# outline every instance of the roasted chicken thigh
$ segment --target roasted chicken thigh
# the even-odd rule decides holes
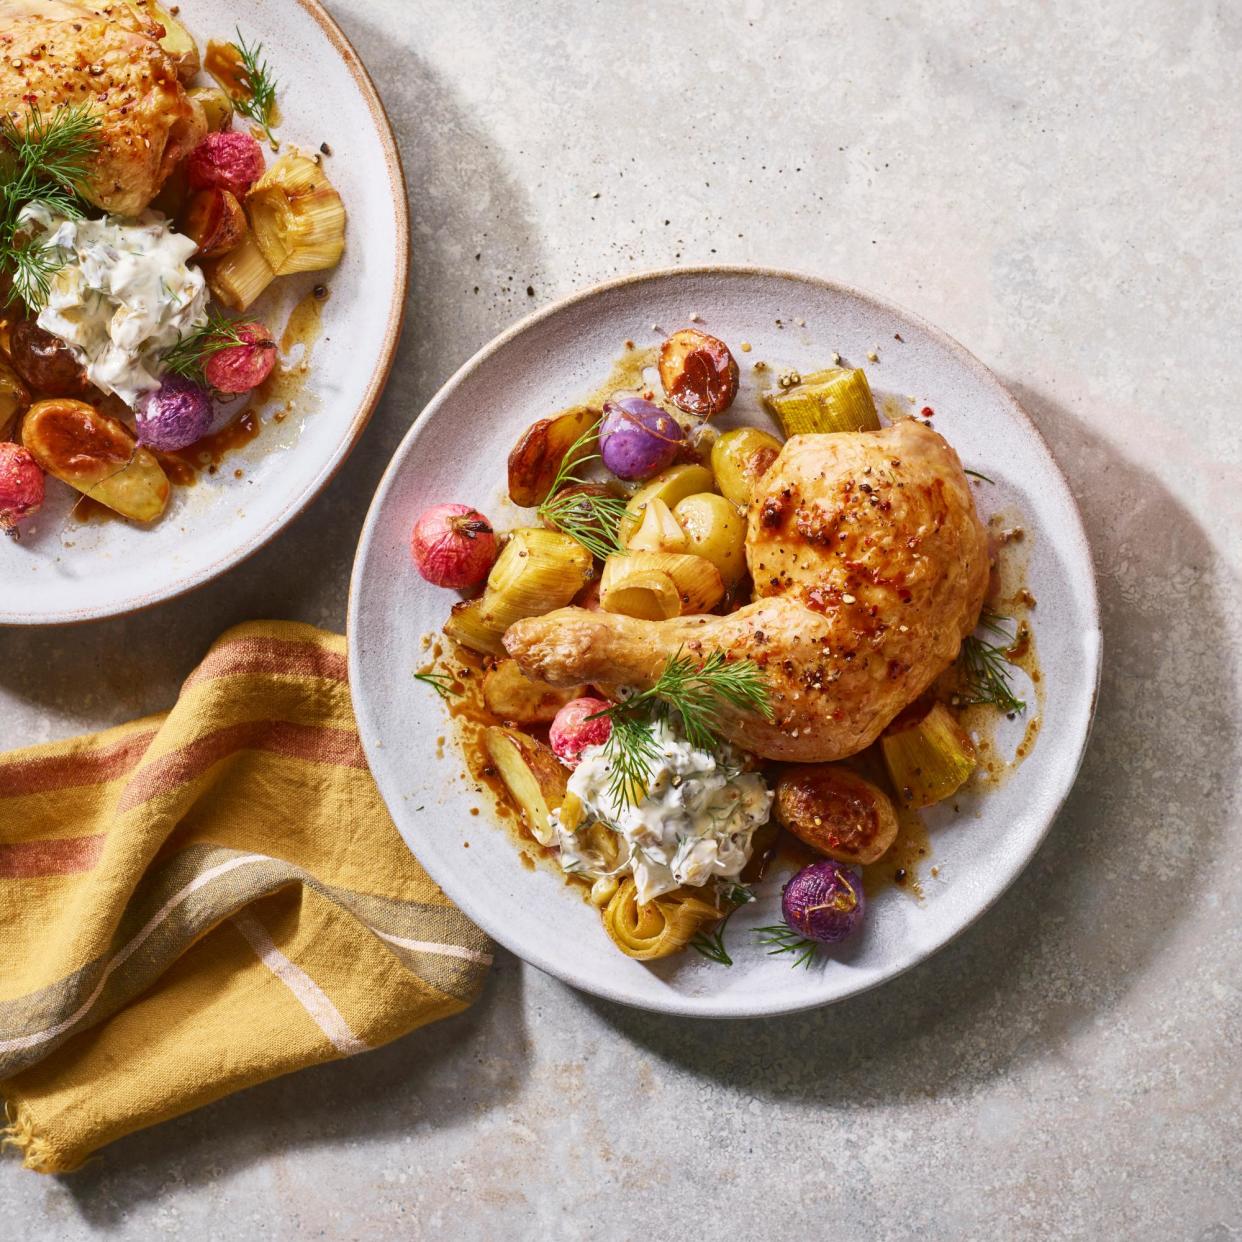
[[[21,129],[33,108],[47,120],[60,106],[85,105],[100,118],[99,147],[82,192],[88,202],[117,215],[135,216],[149,204],[176,163],[195,146],[207,129],[202,109],[191,100],[179,80],[174,62],[158,43],[164,29],[120,0],[78,3],[73,0],[0,0],[0,112]]]
[[[724,737],[764,757],[799,762],[833,761],[854,754],[874,741],[889,721],[922,693],[956,656],[961,642],[976,624],[989,578],[988,542],[958,457],[940,435],[912,418],[876,432],[802,435],[791,438],[755,488],[748,514],[747,557],[757,599],[734,613],[650,621],[571,607],[518,622],[507,630],[503,644],[527,674],[557,685],[588,683],[645,688],[678,650],[703,657],[715,651],[753,659],[763,668],[771,696],[772,722],[741,712],[721,721]]]

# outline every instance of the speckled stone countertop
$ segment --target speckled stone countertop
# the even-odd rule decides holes
[[[250,562],[193,596],[132,618],[74,628],[0,632],[0,718],[5,746],[50,739],[163,708],[217,631],[245,618],[274,616],[343,627],[347,576],[368,499],[400,434],[455,367],[518,315],[582,285],[639,268],[718,260],[800,268],[878,292],[942,325],[998,372],[1041,427],[1077,494],[1097,558],[1106,638],[1099,715],[1080,781],[1035,863],[986,917],[934,959],[871,994],[820,1012],[780,1020],[715,1025],[654,1017],[587,998],[503,955],[474,1010],[367,1056],[276,1081],[114,1146],[76,1176],[51,1180],[0,1160],[0,1236],[66,1242],[91,1237],[408,1239],[756,1237],[883,1239],[1242,1238],[1242,741],[1242,599],[1242,217],[1241,8],[1232,2],[1137,0],[1051,6],[944,0],[688,3],[338,0],[335,11],[375,75],[400,133],[413,207],[413,276],[404,344],[386,397],[359,448],[319,502]]]

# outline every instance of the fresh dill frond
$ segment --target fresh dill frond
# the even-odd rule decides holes
[[[968,476],[976,478],[993,485],[995,484],[995,480],[979,472],[972,469],[964,468],[964,473]]]
[[[755,932],[761,944],[765,946],[769,955],[794,954],[791,966],[795,969],[799,967],[809,968],[818,948],[816,941],[803,937],[785,924],[776,924],[756,928]]]
[[[452,696],[460,694],[455,685],[455,679],[448,673],[432,671],[414,673],[414,679],[430,686],[443,700],[448,701]]]
[[[260,348],[275,348],[274,342],[250,342],[240,334],[237,322],[212,308],[207,311],[207,322],[192,329],[161,355],[161,366],[165,372],[176,374],[206,386],[204,367],[210,357],[223,349],[244,345]]]
[[[720,900],[731,907],[712,931],[700,931],[689,941],[689,946],[711,961],[730,967],[733,961],[725,946],[724,935],[731,918],[742,905],[756,900],[755,893],[745,885],[731,883],[720,891]]]
[[[959,706],[989,704],[1006,713],[1019,713],[1025,711],[1026,703],[1014,694],[1011,683],[1011,663],[1006,650],[1015,642],[1015,636],[1006,630],[1003,623],[1011,619],[985,613],[980,617],[979,628],[1004,641],[1002,646],[971,634],[963,640],[958,659],[962,685],[956,699]]]
[[[269,141],[276,143],[270,127],[275,107],[277,86],[267,61],[263,57],[263,45],[259,41],[252,45],[247,44],[238,27],[234,27],[237,39],[234,44],[241,60],[243,73],[249,94],[233,100],[235,109],[261,127]]]
[[[620,541],[619,528],[627,506],[626,498],[567,489],[583,486],[587,481],[576,472],[586,463],[599,459],[599,452],[586,452],[593,441],[597,441],[601,420],[596,420],[577,438],[564,455],[545,500],[538,506],[537,515],[548,525],[575,539],[595,557],[602,560],[611,555],[624,554],[625,550]]]
[[[769,721],[774,717],[766,683],[758,665],[750,659],[730,660],[721,652],[712,653],[701,666],[679,650],[668,662],[652,686],[587,719],[609,717],[613,726],[603,754],[610,768],[609,793],[618,806],[636,805],[645,793],[648,773],[660,755],[650,727],[655,721],[676,717],[686,740],[696,749],[710,752],[717,747],[721,713],[727,707],[752,712]]]
[[[65,263],[60,251],[26,235],[20,213],[31,204],[43,207],[52,215],[78,220],[84,211],[79,194],[90,160],[98,148],[99,119],[85,105],[63,106],[46,118],[37,106],[28,107],[21,126],[9,115],[0,116],[0,274],[8,274],[11,283],[3,305],[20,300],[32,311],[40,311],[48,299],[52,277]]]

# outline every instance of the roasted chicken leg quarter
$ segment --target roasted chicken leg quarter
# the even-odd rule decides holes
[[[774,711],[771,723],[741,711],[722,721],[727,739],[763,757],[798,762],[836,761],[862,750],[955,659],[961,642],[977,622],[990,574],[987,539],[958,457],[940,435],[912,418],[876,432],[802,435],[791,438],[756,487],[748,512],[747,555],[757,599],[734,613],[648,621],[571,607],[515,623],[504,635],[504,646],[527,674],[558,685],[648,686],[677,651],[704,657],[716,651],[755,660],[764,670]]]

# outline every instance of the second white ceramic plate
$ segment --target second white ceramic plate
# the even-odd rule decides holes
[[[458,372],[430,403],[397,451],[371,506],[354,567],[349,608],[350,675],[360,732],[374,775],[405,841],[448,895],[492,936],[521,957],[585,990],[632,1005],[676,1013],[728,1017],[779,1013],[817,1006],[874,986],[925,958],[979,916],[1021,871],[1046,833],[1076,776],[1093,713],[1101,653],[1092,562],[1076,507],[1050,454],[1029,420],[986,368],[941,332],[903,311],[856,291],[813,278],[765,270],[722,268],[654,272],[594,288],[528,318],[490,344]],[[427,663],[420,636],[439,629],[455,596],[424,584],[409,560],[412,521],[430,504],[447,500],[474,504],[503,528],[521,517],[503,498],[507,452],[527,425],[583,398],[603,381],[628,339],[645,346],[692,317],[731,346],[742,367],[742,390],[724,425],[769,423],[756,398],[773,376],[752,371],[753,360],[810,371],[828,365],[833,351],[867,370],[874,388],[933,407],[937,427],[958,450],[965,464],[996,481],[976,489],[981,510],[1016,516],[1027,532],[1028,584],[1039,603],[1033,617],[1045,688],[1042,726],[1033,753],[999,789],[958,799],[960,813],[936,809],[928,818],[934,856],[923,866],[923,900],[891,887],[872,901],[859,939],[804,971],[765,954],[750,929],[779,920],[780,874],[765,879],[760,900],[739,912],[729,928],[730,969],[691,953],[649,965],[625,958],[608,941],[597,915],[550,868],[524,868],[513,842],[466,774],[443,703],[412,674]],[[1024,727],[1019,720],[1001,738],[1014,746]],[[450,735],[438,755],[436,737]]]
[[[293,307],[320,282],[330,291],[321,311],[321,334],[311,348],[308,374],[292,394],[292,409],[277,398],[261,409],[265,427],[257,438],[226,456],[216,474],[202,472],[195,486],[174,488],[167,512],[149,527],[114,518],[80,523],[69,516],[78,494],[50,479],[44,509],[21,527],[21,541],[0,539],[0,624],[44,624],[79,621],[129,612],[185,592],[224,572],[268,541],[316,496],[355,445],[382,391],[401,329],[408,264],[408,224],[404,182],[396,145],[375,88],[345,36],[315,0],[183,0],[178,13],[205,52],[208,39],[231,40],[237,28],[249,43],[261,42],[278,84],[281,141],[314,152],[326,143],[325,168],[345,202],[348,221],[344,259],[334,270],[280,279],[246,313],[270,325],[278,339]],[[288,360],[295,365],[303,358],[299,345]]]

